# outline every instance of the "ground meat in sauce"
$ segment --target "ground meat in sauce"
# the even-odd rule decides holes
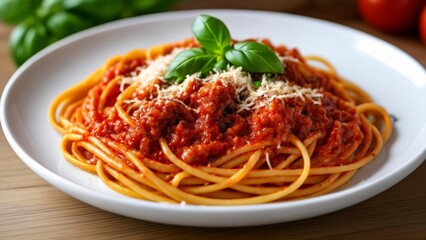
[[[136,126],[130,126],[121,120],[112,104],[108,103],[103,112],[95,109],[101,92],[108,81],[104,81],[101,85],[95,87],[89,92],[90,98],[86,98],[81,108],[86,114],[84,123],[89,131],[97,137],[108,137],[140,152],[142,156],[164,162],[169,162],[162,153],[158,142],[161,137],[165,137],[172,151],[180,158],[192,165],[206,165],[233,149],[248,143],[254,143],[266,140],[272,140],[277,142],[291,132],[302,140],[318,132],[324,133],[324,137],[320,142],[312,160],[313,166],[332,166],[342,164],[348,160],[342,159],[331,162],[329,157],[343,151],[345,144],[363,137],[360,127],[360,122],[353,105],[327,92],[321,100],[321,104],[315,104],[308,99],[293,98],[280,100],[276,99],[270,101],[268,105],[248,111],[236,112],[238,105],[238,97],[233,86],[225,84],[221,81],[207,82],[203,83],[195,81],[189,84],[187,88],[178,99],[167,99],[143,97],[140,107],[131,113],[132,119],[136,122]],[[311,85],[316,78],[325,81],[324,76],[314,75],[302,81],[302,77],[296,74],[296,67],[289,67],[286,73],[287,77],[295,77],[303,85]],[[115,73],[111,71],[105,78],[113,78]],[[272,153],[270,157],[272,163],[277,156]]]

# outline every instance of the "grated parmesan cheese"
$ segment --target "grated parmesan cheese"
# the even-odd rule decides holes
[[[286,81],[270,79],[267,79],[266,75],[263,75],[261,82],[261,86],[255,91],[251,92],[249,96],[244,100],[247,106],[252,106],[257,99],[262,100],[253,108],[259,108],[267,105],[271,101],[275,99],[295,98],[297,97],[304,101],[305,101],[305,97],[309,97],[313,102],[315,104],[321,104],[319,99],[323,97],[323,94],[318,92],[316,89],[304,88],[300,86],[296,85],[291,85]]]
[[[123,91],[126,84],[138,83],[142,89],[149,86],[153,86],[157,89],[157,94],[156,98],[171,100],[182,95],[192,81],[201,81],[205,82],[220,81],[224,84],[232,85],[236,91],[239,104],[237,112],[259,108],[267,106],[269,102],[275,99],[295,98],[299,98],[304,101],[307,98],[311,99],[314,104],[320,104],[323,94],[317,89],[306,88],[296,85],[291,85],[288,80],[280,80],[275,78],[269,74],[263,74],[259,88],[254,88],[252,76],[247,72],[243,71],[242,67],[229,66],[226,70],[214,71],[206,77],[201,79],[199,72],[188,76],[181,84],[171,84],[165,81],[164,78],[171,63],[177,54],[184,50],[183,48],[178,48],[168,55],[161,56],[149,62],[146,67],[138,69],[140,71],[138,75],[134,74],[121,80],[120,90]],[[281,61],[289,61],[298,62],[299,60],[290,56],[280,56]],[[164,83],[159,85],[159,80]]]
[[[296,85],[291,85],[286,81],[275,79],[271,77],[267,74],[263,74],[260,87],[256,89],[253,87],[251,75],[247,72],[243,71],[241,67],[234,67],[230,66],[226,71],[216,72],[202,80],[205,81],[221,81],[226,84],[231,84],[236,90],[239,102],[240,102],[238,112],[245,110],[249,110],[253,108],[257,108],[265,106],[274,99],[294,98],[298,97],[305,102],[305,97],[310,98],[314,104],[320,104],[320,99],[324,96],[316,89],[306,88]]]
[[[158,98],[171,99],[176,97],[180,97],[188,87],[192,81],[199,81],[200,77],[199,78],[199,73],[192,75],[192,77],[188,76],[182,83],[178,84],[178,83],[168,84],[164,84],[160,87],[161,86],[157,84],[153,85],[157,88],[157,96]]]
[[[146,67],[136,69],[140,71],[138,75],[132,72],[130,77],[126,77],[121,80],[120,87],[120,91],[124,91],[124,86],[127,84],[132,84],[136,82],[140,83],[142,88],[153,84],[157,80],[164,81],[164,78],[171,63],[177,54],[184,50],[183,48],[175,48],[170,54],[162,56],[157,57],[156,59],[147,61]]]

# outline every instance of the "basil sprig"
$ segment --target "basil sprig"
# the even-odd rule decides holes
[[[192,27],[192,31],[194,35],[198,41],[206,50],[214,53],[220,55],[231,45],[231,39],[229,31],[225,24],[220,20],[216,18],[206,15],[199,15],[194,22]]]
[[[275,53],[271,48],[258,42],[241,42],[231,45],[231,37],[228,29],[222,21],[214,17],[207,15],[200,15],[195,20],[192,27],[192,31],[195,37],[202,47],[183,51],[176,56],[172,62],[165,77],[166,80],[180,83],[189,75],[199,72],[204,75],[213,70],[223,70],[230,64],[237,67],[241,66],[244,71],[255,73],[270,73],[275,74],[284,73],[284,66]]]
[[[201,72],[201,74],[207,73],[213,69],[216,63],[216,55],[208,52],[202,48],[194,48],[192,49],[183,51],[175,57],[171,64],[169,69],[173,69],[173,71],[169,70],[166,75],[166,79],[170,79],[175,78],[179,82],[183,81],[187,74],[191,74],[197,72]]]

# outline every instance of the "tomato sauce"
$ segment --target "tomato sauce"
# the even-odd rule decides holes
[[[143,157],[167,163],[168,161],[160,149],[159,139],[164,137],[175,154],[184,161],[194,166],[202,165],[206,166],[211,162],[238,147],[263,141],[270,140],[276,143],[269,151],[272,164],[280,157],[272,151],[278,146],[283,146],[290,143],[280,142],[291,133],[303,140],[317,133],[322,133],[324,137],[319,142],[312,159],[313,166],[334,166],[347,163],[350,159],[333,158],[330,162],[330,158],[343,151],[349,143],[363,138],[360,126],[360,120],[353,105],[334,95],[327,76],[317,71],[306,69],[302,71],[295,65],[287,64],[284,78],[294,80],[295,84],[303,86],[321,88],[330,92],[325,91],[320,104],[315,104],[309,99],[292,98],[271,100],[266,106],[237,112],[239,102],[236,91],[232,85],[227,85],[220,81],[208,82],[192,81],[180,97],[173,99],[150,98],[146,96],[138,96],[144,98],[139,108],[131,111],[130,115],[135,122],[136,126],[130,126],[121,119],[113,106],[116,97],[119,93],[119,85],[113,92],[111,100],[104,109],[98,110],[100,95],[108,82],[112,80],[117,74],[128,75],[144,62],[136,60],[119,69],[114,65],[105,73],[103,80],[99,85],[91,89],[81,108],[85,117],[83,123],[90,133],[100,138],[112,139],[140,152]],[[303,61],[296,51],[291,54]]]

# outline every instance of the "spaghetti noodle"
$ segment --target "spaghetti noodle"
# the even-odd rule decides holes
[[[267,40],[261,40],[264,44],[273,48],[285,67],[285,73],[276,75],[247,73],[240,68],[230,67],[226,70],[213,72],[209,76],[191,75],[180,85],[167,83],[163,78],[171,60],[181,50],[199,46],[192,38],[180,42],[163,45],[144,50],[134,50],[123,56],[114,56],[85,80],[62,93],[52,102],[49,112],[50,122],[62,134],[61,151],[67,160],[81,169],[97,174],[107,186],[118,192],[132,197],[159,202],[210,205],[235,205],[254,204],[312,197],[330,192],[346,183],[358,169],[369,163],[381,150],[392,130],[391,120],[385,109],[371,101],[370,97],[361,88],[339,76],[331,64],[321,57],[302,57],[297,49],[290,49],[282,45],[274,46]],[[310,66],[311,60],[321,64],[324,68]]]

